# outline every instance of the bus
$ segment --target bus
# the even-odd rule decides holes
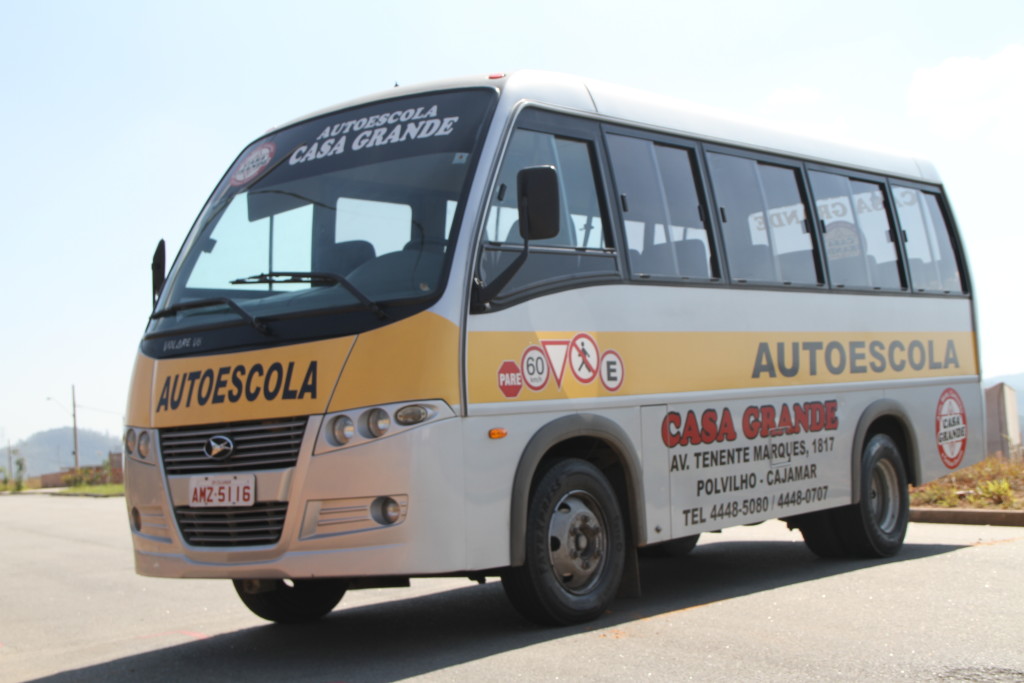
[[[972,282],[950,205],[934,167],[920,160],[779,133],[694,105],[586,79],[543,72],[514,72],[397,88],[318,112],[268,132],[241,152],[213,191],[168,270],[162,241],[153,257],[153,309],[135,360],[126,420],[126,500],[137,573],[154,577],[231,579],[240,598],[256,615],[275,622],[312,621],[331,612],[348,589],[404,585],[420,577],[499,578],[514,608],[538,624],[574,624],[599,617],[616,598],[640,592],[639,555],[683,555],[707,532],[782,518],[821,557],[888,557],[900,551],[909,522],[908,489],[974,462],[982,456],[984,420]]]

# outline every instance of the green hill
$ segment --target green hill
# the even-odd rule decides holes
[[[36,433],[24,440],[12,445],[16,452],[14,458],[21,457],[25,460],[27,477],[37,476],[48,473],[57,472],[74,466],[73,428],[63,427]],[[79,449],[79,462],[80,466],[100,465],[107,462],[109,452],[121,452],[122,448],[120,437],[85,429],[78,429]],[[8,468],[7,450],[6,445],[0,449],[0,467]]]

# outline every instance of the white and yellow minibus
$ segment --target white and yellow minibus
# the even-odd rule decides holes
[[[127,500],[138,574],[231,579],[244,604],[261,617],[281,623],[319,618],[332,610],[347,589],[397,585],[425,576],[499,577],[514,607],[536,623],[567,624],[597,618],[617,595],[639,591],[638,552],[684,554],[702,533],[782,517],[818,555],[884,557],[899,552],[908,523],[908,483],[923,483],[980,459],[984,424],[972,283],[949,203],[934,168],[925,162],[772,132],[671,100],[570,76],[522,71],[395,89],[319,112],[271,131],[243,151],[214,190],[166,274],[162,242],[153,260],[154,309],[134,363],[125,435]]]

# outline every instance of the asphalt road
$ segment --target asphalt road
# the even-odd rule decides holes
[[[912,523],[902,555],[888,561],[824,561],[808,553],[797,534],[776,521],[705,536],[691,556],[678,560],[645,560],[642,566],[644,597],[618,600],[601,620],[577,628],[539,629],[523,621],[508,605],[498,581],[480,586],[461,579],[414,580],[412,588],[351,591],[332,615],[317,624],[287,627],[268,624],[248,612],[225,581],[151,579],[135,576],[123,499],[66,498],[42,495],[0,495],[0,681],[46,680],[59,681],[219,680],[356,682],[407,679],[470,681],[631,681],[635,680],[758,681],[1024,681],[1024,528]]]

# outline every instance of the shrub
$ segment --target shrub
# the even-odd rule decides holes
[[[988,506],[989,504],[1004,508],[1008,508],[1012,507],[1015,500],[1015,495],[1010,483],[1006,478],[980,482],[971,496],[969,497],[971,502],[983,507]]]
[[[911,505],[942,507],[970,507],[1016,509],[1024,508],[1024,462],[1005,459],[1000,456],[992,456],[974,465],[952,473],[940,479],[920,487],[911,487]]]
[[[14,482],[15,486],[14,491],[21,491],[24,486],[24,478],[26,467],[24,458],[19,457],[15,461],[15,480]]]

